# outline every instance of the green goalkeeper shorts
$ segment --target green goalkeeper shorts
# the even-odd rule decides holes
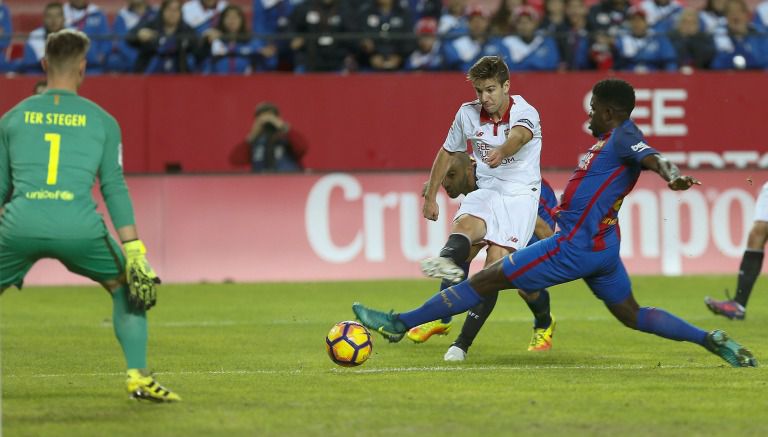
[[[118,278],[124,273],[125,260],[121,248],[111,236],[107,235],[103,237],[94,239],[41,239],[0,236],[0,289],[13,285],[22,288],[24,278],[36,261],[45,258],[51,258],[59,260],[69,271],[86,277],[101,283],[105,281]]]

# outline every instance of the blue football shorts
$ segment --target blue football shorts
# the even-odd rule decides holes
[[[632,294],[630,279],[620,258],[618,245],[600,251],[578,248],[565,239],[559,232],[551,237],[514,252],[503,259],[502,270],[513,288],[524,290],[537,290],[583,278],[593,293],[608,306],[622,302]]]

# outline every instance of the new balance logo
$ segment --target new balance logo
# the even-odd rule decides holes
[[[630,147],[635,152],[639,152],[646,149],[650,148],[651,147],[642,141]]]

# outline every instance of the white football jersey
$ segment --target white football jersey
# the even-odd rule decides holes
[[[471,142],[474,156],[477,163],[476,172],[479,188],[491,189],[505,195],[533,194],[538,197],[541,183],[540,166],[540,158],[542,143],[540,120],[537,110],[519,95],[512,95],[510,99],[510,106],[500,121],[495,124],[478,100],[463,104],[459,109],[442,147],[449,152],[467,152],[467,140]],[[492,148],[498,148],[505,142],[510,129],[516,126],[521,126],[531,131],[534,136],[515,155],[505,158],[498,167],[492,168],[485,163],[484,159]]]
[[[768,222],[768,181],[763,186],[761,191],[758,196],[755,206],[754,221],[763,221]]]

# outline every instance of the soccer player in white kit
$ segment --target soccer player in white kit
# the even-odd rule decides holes
[[[737,282],[736,294],[733,299],[717,300],[710,297],[705,297],[705,304],[712,312],[734,320],[744,320],[746,307],[751,292],[762,267],[764,256],[764,248],[768,238],[768,182],[766,182],[759,193],[756,204],[753,224],[748,237],[747,246],[740,265]]]
[[[540,168],[540,156],[542,141],[539,113],[522,96],[509,94],[509,71],[501,56],[484,56],[470,69],[467,76],[479,99],[462,105],[459,109],[445,141],[437,154],[424,195],[423,216],[430,220],[437,220],[439,212],[436,196],[449,167],[451,154],[467,152],[467,141],[471,142],[476,163],[477,189],[465,197],[454,219],[451,234],[439,256],[425,259],[420,263],[425,276],[440,278],[448,285],[462,280],[465,274],[461,267],[468,259],[472,245],[485,242],[488,246],[486,266],[525,246],[533,234],[536,222],[541,181]],[[536,322],[545,329],[552,328],[548,294],[534,293],[526,301],[536,317],[546,319]],[[448,333],[450,320],[443,319],[415,328],[430,333]],[[541,340],[551,342],[551,329],[548,337]]]

